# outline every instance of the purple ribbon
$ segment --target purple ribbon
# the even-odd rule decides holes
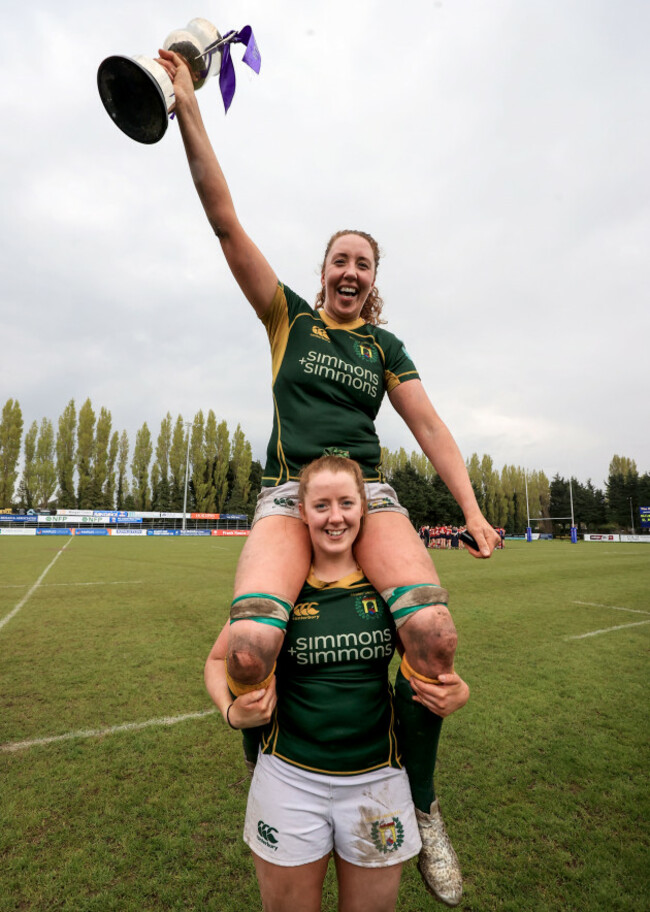
[[[230,44],[238,43],[245,44],[246,48],[242,59],[255,73],[259,74],[261,63],[261,57],[251,27],[247,25],[237,32],[233,31],[227,32],[222,39],[223,43],[220,48],[222,55],[222,59],[219,77],[220,88],[226,113],[232,102],[236,86],[235,72],[231,54]]]

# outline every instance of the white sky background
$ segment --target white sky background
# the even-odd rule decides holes
[[[193,189],[175,121],[157,146],[139,145],[120,132],[105,113],[96,88],[97,65],[110,54],[154,54],[168,32],[198,15],[212,20],[222,32],[251,24],[263,59],[259,77],[242,64],[243,45],[233,49],[238,91],[226,117],[216,78],[199,90],[200,105],[243,223],[285,283],[313,302],[324,245],[333,230],[358,227],[375,234],[384,253],[377,282],[386,302],[387,327],[404,339],[436,408],[451,428],[465,456],[489,453],[499,469],[506,463],[603,484],[614,452],[635,459],[641,472],[650,470],[649,374],[650,204],[650,5],[644,0],[416,0],[396,5],[385,0],[329,0],[325,3],[212,0],[117,0],[108,7],[69,1],[34,0],[5,17],[2,61],[0,256],[0,400],[19,399],[26,425],[45,416],[56,422],[70,398],[111,410],[114,429],[126,428],[131,442],[145,419],[155,440],[166,411],[191,419],[200,408],[243,428],[261,461],[271,425],[270,360],[265,333],[232,280]],[[415,441],[386,401],[378,422],[383,443],[390,448],[416,449]]]

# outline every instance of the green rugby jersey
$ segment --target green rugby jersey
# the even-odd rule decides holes
[[[367,481],[384,481],[381,466],[381,449],[374,422],[385,393],[407,380],[420,378],[401,341],[390,332],[359,320],[350,324],[338,324],[326,316],[322,310],[315,310],[287,287],[279,284],[271,307],[262,319],[268,334],[272,352],[273,430],[267,449],[267,459],[262,482],[263,486],[275,486],[297,478],[301,467],[331,449],[342,451],[358,462]]]
[[[358,774],[380,768],[401,766],[396,736],[392,689],[388,679],[388,669],[395,647],[395,627],[388,606],[359,570],[344,579],[331,583],[323,583],[310,574],[294,607],[277,665],[278,702],[272,720],[266,728],[262,740],[262,751],[311,772],[346,775]]]

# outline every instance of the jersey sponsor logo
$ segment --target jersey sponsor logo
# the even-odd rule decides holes
[[[388,628],[348,633],[296,637],[292,645],[287,648],[287,652],[299,666],[337,664],[348,662],[376,660],[391,656],[393,651],[392,631]]]
[[[324,328],[314,325],[312,328],[312,336],[313,336],[324,341],[330,342],[331,341],[326,330]]]
[[[371,836],[376,847],[379,851],[385,854],[395,851],[404,843],[404,829],[399,817],[394,816],[387,819],[386,818],[373,822],[371,830]]]
[[[292,620],[313,619],[318,618],[319,614],[318,602],[309,602],[307,603],[299,603],[294,606],[292,613]]]
[[[366,621],[374,617],[380,617],[383,613],[383,605],[381,599],[375,594],[370,595],[363,595],[355,597],[355,608],[358,615]]]
[[[302,367],[305,373],[345,386],[368,395],[373,398],[377,398],[380,386],[380,376],[372,369],[358,365],[354,365],[337,356],[311,350],[306,357],[300,358],[298,362]]]
[[[279,841],[275,836],[278,832],[277,828],[275,828],[259,820],[257,826],[257,839],[267,847],[277,851]]]
[[[358,341],[355,341],[353,346],[356,354],[362,359],[368,361],[377,361],[378,357],[376,349],[372,346]]]

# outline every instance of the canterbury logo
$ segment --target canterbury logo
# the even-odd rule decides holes
[[[318,603],[314,602],[309,603],[300,603],[294,606],[292,614],[294,619],[310,619],[317,618],[319,615]]]
[[[312,335],[318,337],[318,338],[329,342],[330,340],[326,330],[320,327],[314,325],[312,328]]]
[[[275,838],[275,834],[279,831],[277,829],[266,824],[261,819],[257,824],[258,835],[263,842],[273,845],[277,845],[279,841]]]

